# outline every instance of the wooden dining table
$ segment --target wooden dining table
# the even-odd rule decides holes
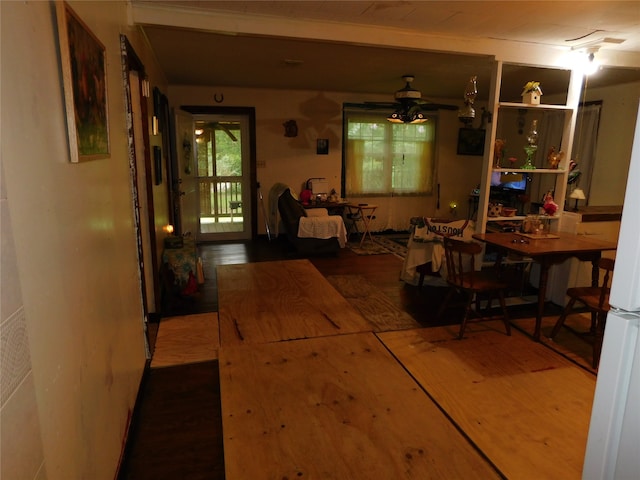
[[[598,262],[603,251],[615,250],[618,246],[614,243],[580,235],[562,232],[556,232],[537,238],[516,233],[494,233],[474,234],[473,238],[496,248],[499,253],[497,261],[499,264],[506,253],[513,253],[525,257],[529,257],[540,265],[540,271],[538,289],[538,306],[534,334],[535,341],[540,341],[542,317],[544,312],[545,298],[550,266],[564,262],[569,258],[574,257],[582,261],[590,261],[592,265],[592,286],[598,286],[599,275]]]

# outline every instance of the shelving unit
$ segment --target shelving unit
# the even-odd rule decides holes
[[[487,216],[487,222],[510,221],[514,221],[523,220],[527,217],[526,216],[520,215],[521,216],[515,215],[517,216],[503,216],[491,217]],[[557,220],[559,220],[560,216],[556,214],[556,216],[545,217],[552,221]]]
[[[525,216],[507,217],[488,217],[488,207],[490,202],[491,182],[492,174],[496,172],[505,173],[521,173],[533,176],[546,176],[553,186],[554,198],[559,210],[563,209],[567,188],[568,168],[571,157],[577,110],[582,86],[582,75],[576,71],[571,71],[566,98],[566,104],[545,104],[533,105],[515,102],[509,102],[501,101],[500,93],[503,76],[504,63],[498,59],[495,66],[490,93],[489,106],[493,105],[493,120],[491,124],[483,161],[483,168],[480,189],[476,227],[477,233],[485,233],[488,222],[523,220]],[[540,168],[532,169],[500,167],[494,168],[494,158],[495,142],[498,137],[498,126],[505,113],[516,109],[524,117],[527,112],[535,112],[539,115],[544,112],[565,112],[561,128],[562,132],[557,132],[561,141],[558,147],[558,151],[565,151],[565,156],[558,169]],[[548,218],[554,220],[551,227],[554,231],[560,229],[560,214]],[[550,67],[530,65],[524,65],[520,67],[530,69],[534,72],[538,69],[553,69],[558,67]],[[523,130],[527,130],[531,125],[527,124]],[[528,80],[539,80],[534,76]],[[538,123],[538,132],[542,128]]]

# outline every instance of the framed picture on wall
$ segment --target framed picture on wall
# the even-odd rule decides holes
[[[481,156],[484,154],[485,134],[485,129],[464,128],[460,128],[459,133],[457,147],[457,155],[474,155]]]
[[[66,2],[59,0],[56,4],[56,10],[67,123],[71,162],[76,163],[82,161],[110,157],[107,99],[106,52],[104,46]]]
[[[316,153],[319,155],[327,155],[329,152],[329,140],[327,139],[323,139],[319,138],[317,140]]]

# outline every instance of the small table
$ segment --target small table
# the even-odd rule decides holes
[[[592,285],[597,287],[599,276],[598,262],[602,251],[616,250],[617,246],[613,243],[579,235],[561,232],[554,232],[552,237],[530,238],[514,233],[494,233],[476,234],[472,237],[497,248],[500,253],[512,252],[522,256],[530,257],[541,266],[538,290],[538,308],[534,333],[534,340],[539,341],[549,269],[552,265],[560,263],[571,257],[575,257],[582,261],[592,261]],[[501,262],[501,256],[498,256],[498,263]]]
[[[374,218],[373,215],[378,205],[364,204],[347,204],[348,213],[354,221],[358,220],[362,220],[364,228],[360,244],[361,247],[367,235],[368,234],[371,241],[373,242],[372,233],[371,235],[370,228],[371,220]]]
[[[347,205],[343,202],[332,202],[326,201],[328,202],[317,202],[305,205],[306,204],[302,204],[305,209],[326,208],[329,215],[335,215],[342,216],[344,211],[345,205]]]
[[[162,259],[163,263],[167,263],[176,276],[176,280],[182,285],[186,285],[189,279],[190,271],[197,279],[197,264],[198,260],[197,249],[195,242],[192,238],[184,238],[182,247],[178,248],[165,248],[162,253]]]

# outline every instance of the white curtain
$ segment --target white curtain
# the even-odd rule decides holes
[[[552,147],[559,151],[564,127],[565,115],[564,111],[551,111],[545,112],[540,124],[538,149],[536,155],[536,165],[540,168],[548,168],[547,161],[547,155]],[[543,197],[550,189],[554,189],[556,180],[554,175],[534,175],[530,195],[532,202],[541,202]]]
[[[588,202],[594,164],[595,163],[598,129],[601,107],[601,103],[591,104],[579,108],[577,118],[572,157],[577,164],[577,168],[582,172],[576,184],[572,185],[571,190],[578,185],[584,192]]]
[[[593,166],[595,161],[597,137],[601,103],[579,107],[577,117],[571,158],[578,164],[577,168],[581,173],[577,183],[584,191],[588,200]],[[547,168],[547,162],[546,157],[553,146],[557,152],[560,147],[565,117],[565,113],[561,111],[546,112],[542,120],[539,135],[540,140],[537,153],[537,167],[542,168]],[[551,181],[549,177],[544,176],[534,176],[530,195],[533,202],[540,202],[543,196],[548,190],[553,188],[555,180]],[[576,186],[575,182],[567,191],[567,196]],[[568,166],[569,159],[565,159],[563,163]]]

